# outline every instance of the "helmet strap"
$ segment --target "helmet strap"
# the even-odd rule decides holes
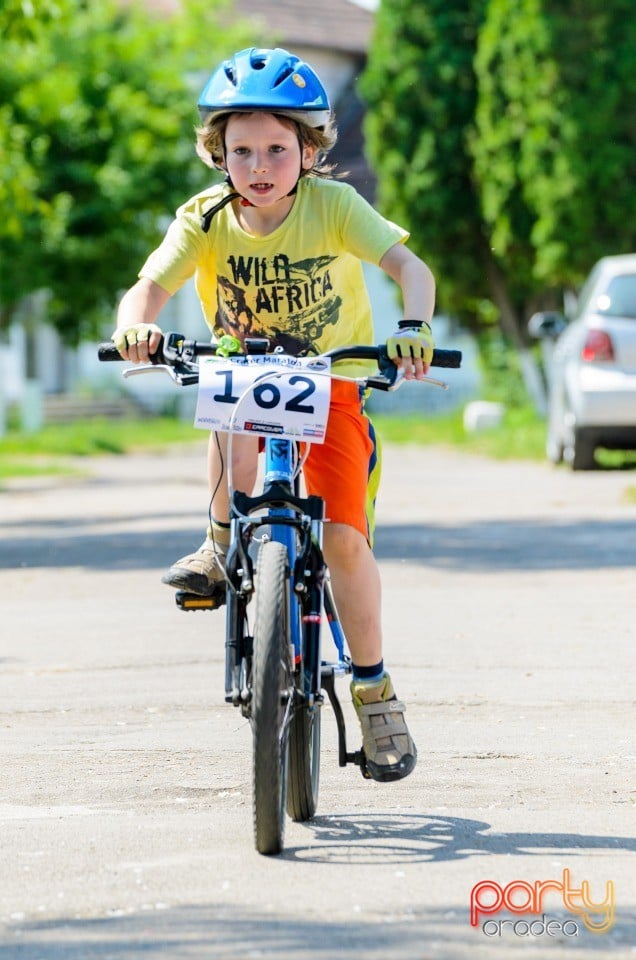
[[[216,213],[234,199],[238,199],[241,206],[246,207],[254,207],[253,203],[238,193],[235,189],[231,179],[226,169],[223,165],[217,163],[217,168],[225,172],[225,180],[232,192],[226,197],[204,214],[202,218],[202,227],[205,233],[209,232],[211,221]],[[302,175],[302,153],[304,144],[299,123],[294,121],[301,157],[301,164],[297,181],[292,189],[286,196],[289,197],[293,196],[297,193],[298,183]]]
[[[204,233],[209,233],[212,220],[217,213],[234,200],[238,199],[241,206],[246,207],[253,207],[254,204],[235,190],[232,182],[229,176],[226,176],[226,182],[231,189],[229,194],[228,194],[206,211],[203,214],[201,218],[201,227]],[[286,196],[290,197],[296,194],[298,186],[298,180],[293,188]]]
[[[231,192],[206,211],[204,213],[201,218],[201,227],[204,233],[208,233],[210,228],[213,217],[230,202],[237,198],[242,199],[239,193],[231,189]]]

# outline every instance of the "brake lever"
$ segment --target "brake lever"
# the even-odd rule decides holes
[[[394,366],[395,374],[388,377],[383,372],[379,375],[369,377],[366,382],[366,385],[371,388],[386,392],[393,392],[400,388],[406,380],[402,369]],[[450,387],[447,382],[427,376],[425,376],[415,382],[426,382],[446,390]]]
[[[178,368],[167,364],[156,364],[150,363],[133,366],[122,371],[122,376],[127,379],[131,377],[159,372],[167,374],[173,382],[179,386],[186,386],[198,383],[199,378],[198,373],[190,371],[186,367],[180,366]]]

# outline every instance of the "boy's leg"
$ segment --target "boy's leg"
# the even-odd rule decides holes
[[[329,523],[324,526],[324,554],[331,576],[332,587],[339,615],[353,661],[357,666],[368,667],[382,661],[381,604],[381,583],[377,563],[367,541],[360,532],[345,524]]]
[[[362,411],[355,385],[336,381],[332,385],[332,400],[325,444],[312,446],[304,471],[309,492],[324,497],[328,522],[324,529],[325,556],[330,569],[334,596],[353,661],[352,699],[361,724],[368,771],[374,779],[384,781],[402,778],[410,773],[415,765],[417,753],[404,719],[405,705],[396,699],[389,675],[384,670],[382,655],[380,581],[377,565],[371,547],[373,528],[373,503],[379,479],[379,451],[373,427]]]
[[[195,552],[184,557],[171,566],[161,581],[172,587],[203,596],[212,594],[218,582],[224,580],[224,563],[229,543],[229,496],[227,470],[227,434],[211,433],[208,451],[208,475],[212,497],[211,504],[211,521],[205,540]],[[232,443],[233,465],[232,477],[234,488],[251,493],[256,477],[258,462],[258,438],[235,436]]]
[[[227,470],[228,433],[211,433],[208,451],[208,479],[211,495],[211,513],[213,518],[221,523],[229,523],[229,494]],[[259,441],[258,437],[235,435],[232,444],[232,480],[234,489],[251,494],[257,477]]]
[[[404,720],[405,705],[397,700],[390,678],[383,668],[381,621],[381,587],[378,567],[373,553],[361,532],[345,524],[334,523],[324,526],[324,553],[330,572],[335,602],[353,661],[352,699],[361,724],[368,771],[373,778],[380,781],[390,781],[406,777],[416,766],[417,751]]]

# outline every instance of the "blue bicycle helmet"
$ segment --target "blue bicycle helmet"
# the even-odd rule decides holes
[[[331,112],[327,94],[318,76],[309,65],[296,56],[281,48],[271,49],[246,48],[222,63],[209,79],[200,96],[197,105],[203,122],[220,113],[263,110],[270,112],[288,112],[301,114],[304,121],[314,127],[322,127],[328,122]]]

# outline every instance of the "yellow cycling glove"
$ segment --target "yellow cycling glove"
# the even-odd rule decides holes
[[[386,346],[389,357],[395,359],[409,358],[413,360],[421,359],[426,364],[430,364],[433,356],[434,342],[431,327],[427,322],[420,323],[412,320],[404,320],[399,322],[397,331],[387,338]]]
[[[118,328],[113,334],[111,338],[120,353],[128,349],[128,347],[140,343],[147,342],[152,333],[162,333],[161,329],[155,324],[148,324],[143,322],[126,327]]]

